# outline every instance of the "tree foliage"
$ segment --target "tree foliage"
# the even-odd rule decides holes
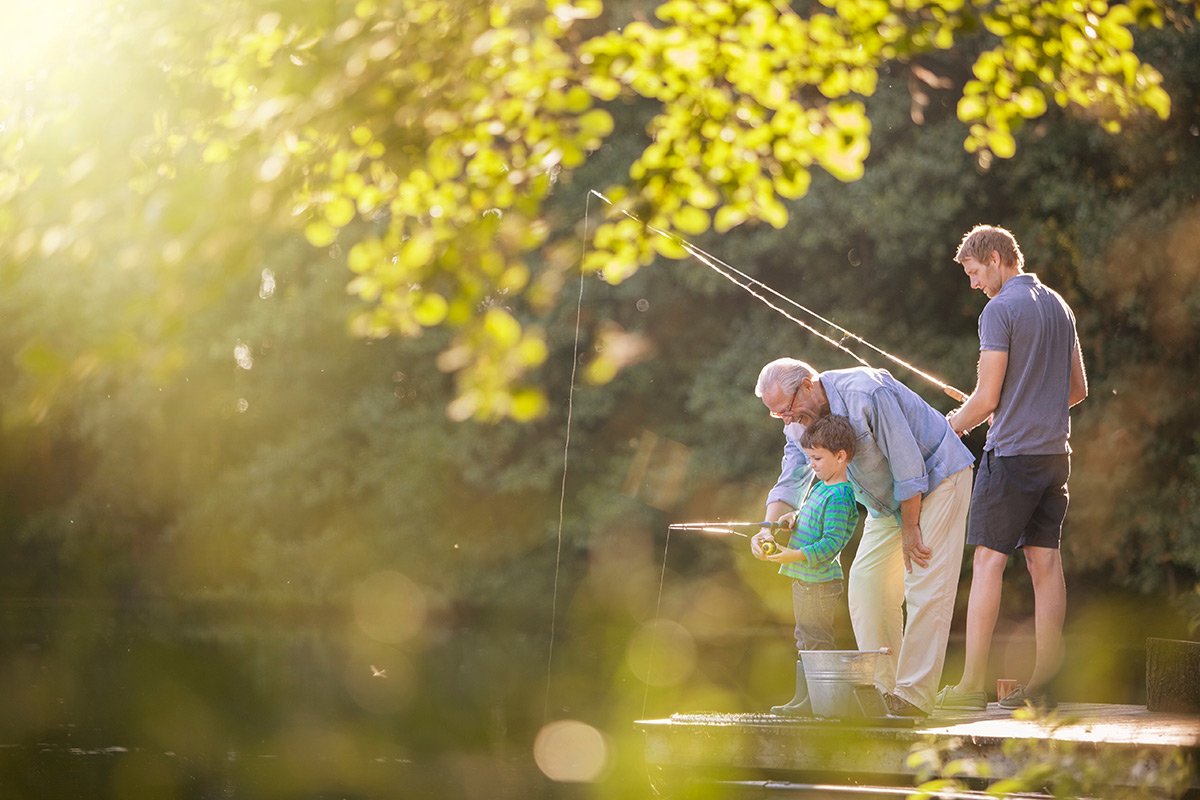
[[[643,157],[659,110],[651,97],[604,101],[615,127],[580,166],[548,170],[538,199],[510,181],[512,205],[457,230],[389,211],[362,211],[362,197],[379,199],[374,176],[416,174],[441,134],[461,143],[466,132],[436,125],[436,112],[479,36],[418,50],[441,65],[425,94],[416,83],[389,109],[371,105],[370,93],[398,79],[361,78],[354,92],[343,86],[355,53],[400,28],[345,22],[329,4],[220,8],[186,19],[174,6],[126,7],[84,46],[58,49],[62,62],[6,72],[0,252],[0,509],[10,592],[337,600],[361,574],[384,565],[417,576],[456,613],[505,608],[522,621],[544,621],[558,547],[556,526],[575,332],[574,296],[581,234],[608,214],[624,237],[666,248],[668,241],[593,201],[584,222],[585,187],[606,185]],[[735,225],[720,240],[687,233],[772,286],[963,388],[973,382],[979,305],[950,259],[956,239],[977,221],[1000,222],[1016,232],[1032,267],[1077,310],[1094,393],[1075,415],[1075,471],[1064,551],[1073,586],[1122,584],[1144,592],[1189,594],[1200,567],[1196,455],[1197,263],[1197,32],[1167,28],[1138,33],[1136,52],[1159,66],[1175,109],[1170,119],[1130,118],[1116,134],[1051,101],[1041,118],[1014,131],[1018,154],[985,163],[964,148],[959,92],[993,39],[979,28],[966,45],[879,65],[870,98],[858,96],[871,138],[861,178],[848,183],[814,159],[804,196],[786,200],[788,227]],[[753,516],[776,466],[780,437],[750,393],[759,365],[785,352],[807,357],[822,369],[852,364],[690,259],[614,283],[586,274],[579,347],[599,382],[575,390],[562,557],[579,615],[601,628],[635,627],[648,611],[662,575],[660,527],[667,519]],[[347,273],[372,243],[437,230],[442,234],[416,282],[447,301],[441,321],[407,306],[416,336],[374,338],[388,313],[384,300],[364,305],[358,277],[382,280],[382,262]],[[777,584],[722,544],[672,541],[664,608],[686,608],[693,573],[751,593],[745,618],[787,619]],[[540,35],[554,37],[563,53],[614,46],[606,27],[654,39],[665,26],[632,27],[611,15],[554,23],[542,14]],[[451,424],[444,414],[519,414],[499,388],[540,360],[545,406],[523,391],[526,425]],[[487,275],[445,259],[485,251],[527,269],[528,283],[502,293]],[[401,49],[363,69],[420,69]],[[500,345],[508,366],[481,359],[473,337]],[[540,249],[528,251],[516,219],[539,227]],[[337,228],[333,242],[314,248],[305,228]],[[430,184],[452,202],[463,173]],[[291,17],[339,34],[301,36]],[[476,399],[463,402],[466,370],[475,370]],[[423,110],[399,126],[394,115],[409,102]],[[261,63],[241,52],[253,39],[265,50]],[[621,203],[645,218],[632,190]],[[914,383],[939,408],[946,399]]]
[[[72,17],[26,11],[13,27],[54,50],[15,50],[0,115],[0,231],[6,231],[10,264],[31,264],[44,257],[87,262],[107,247],[122,259],[174,270],[217,252],[255,255],[266,231],[300,234],[348,270],[348,290],[361,301],[350,326],[360,336],[412,335],[443,326],[454,333],[437,362],[459,381],[451,417],[534,419],[547,408],[535,374],[548,355],[542,323],[578,253],[569,231],[553,225],[551,195],[613,135],[613,115],[626,103],[649,115],[644,146],[599,181],[616,207],[597,229],[584,267],[617,282],[659,257],[684,256],[672,234],[693,236],[761,221],[782,229],[819,169],[845,182],[860,178],[873,141],[868,111],[883,74],[912,76],[915,100],[942,91],[955,98],[967,148],[986,166],[992,157],[1011,157],[1021,125],[1057,106],[1084,112],[1112,132],[1144,110],[1165,119],[1171,106],[1158,70],[1133,48],[1137,29],[1185,24],[1190,6],[1151,1],[1053,0],[1036,4],[990,0],[831,0],[784,5],[763,0],[670,0],[653,9],[653,19],[622,23],[595,0],[474,4],[443,0],[412,3],[208,2],[200,5],[77,0]],[[931,58],[954,49],[973,53],[969,74],[942,75]],[[164,238],[160,253],[134,247],[150,227]],[[122,87],[121,111],[112,109],[111,86]],[[597,364],[595,379],[612,375],[612,364]]]

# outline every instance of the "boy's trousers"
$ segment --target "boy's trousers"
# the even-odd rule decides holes
[[[923,497],[919,519],[924,543],[933,552],[927,568],[914,564],[911,574],[904,569],[900,523],[897,517],[868,517],[849,575],[847,596],[853,630],[860,650],[891,649],[891,658],[881,660],[875,679],[884,691],[890,691],[928,713],[932,708],[944,664],[964,550],[966,525],[972,486],[972,467],[968,467],[949,477]],[[903,619],[902,604],[906,604],[907,625]]]

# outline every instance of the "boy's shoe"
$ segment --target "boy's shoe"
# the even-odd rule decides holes
[[[910,718],[924,718],[928,716],[928,713],[906,700],[892,693],[883,692],[882,696],[890,716]]]
[[[809,717],[813,716],[812,707],[809,698],[806,697],[799,701],[794,700],[785,704],[771,707],[770,713],[779,716],[802,717]]]
[[[807,689],[807,683],[802,660],[797,660],[795,664],[795,692],[793,698],[785,704],[770,707],[770,713],[774,715],[808,717],[813,715]]]
[[[1027,704],[1039,709],[1048,710],[1057,707],[1057,702],[1047,687],[1041,687],[1037,689],[1028,689],[1024,687],[1019,687],[999,701],[999,705],[1006,709],[1018,709],[1023,707]]]
[[[935,708],[943,710],[960,710],[981,711],[987,708],[987,697],[984,691],[961,691],[955,686],[947,686],[938,692],[935,702]]]

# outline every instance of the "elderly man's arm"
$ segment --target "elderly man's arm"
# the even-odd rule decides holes
[[[893,393],[881,391],[874,394],[872,428],[876,442],[887,459],[893,478],[894,498],[900,505],[902,548],[906,570],[911,572],[913,563],[923,567],[928,565],[932,550],[924,543],[920,525],[920,518],[923,494],[932,489],[922,453],[911,425]]]
[[[922,495],[918,494],[905,500],[900,503],[901,517],[902,550],[906,572],[911,573],[913,564],[923,567],[927,567],[933,551],[924,543],[920,523],[920,518],[922,503]]]
[[[750,545],[752,555],[761,560],[768,560],[767,555],[762,549],[763,543],[774,538],[774,532],[769,529],[765,529],[751,536]],[[765,521],[776,522],[786,515],[796,510],[794,507],[783,501],[773,501],[767,503]]]
[[[768,495],[764,520],[773,522],[798,508],[803,499],[804,494],[812,479],[812,470],[802,450],[789,435],[786,440],[781,466],[780,476]],[[766,555],[761,551],[762,543],[772,536],[768,529],[754,535],[750,542],[752,555],[761,560],[766,560]]]

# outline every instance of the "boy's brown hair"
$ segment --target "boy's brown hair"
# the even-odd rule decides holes
[[[818,447],[825,449],[835,454],[839,451],[846,451],[848,461],[852,460],[855,453],[857,436],[847,417],[831,414],[819,418],[806,428],[800,439],[801,448],[811,449]]]

